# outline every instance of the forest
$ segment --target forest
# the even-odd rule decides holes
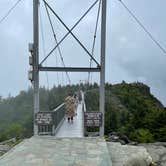
[[[105,96],[106,100],[105,107],[105,135],[110,135],[108,134],[114,131],[127,135],[132,141],[143,142],[151,142],[162,141],[166,142],[166,110],[160,101],[156,98],[150,93],[150,88],[146,85],[142,83],[137,82],[129,84],[123,81],[124,82],[114,85],[106,83],[105,88],[106,92]],[[33,90],[34,89],[30,88],[26,91],[21,91],[16,97],[9,96],[5,98],[0,97],[0,141],[2,141],[15,137],[19,140],[20,139],[28,138],[32,136],[33,112]],[[62,86],[55,86],[50,89],[43,87],[40,88],[40,111],[51,111],[63,102],[66,96],[70,93],[74,93],[82,89],[85,93],[85,99],[87,111],[99,111],[99,87],[97,83],[87,85],[89,84],[82,84]]]

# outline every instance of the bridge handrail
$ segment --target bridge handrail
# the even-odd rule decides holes
[[[57,131],[61,125],[65,117],[65,111],[66,111],[65,107],[65,103],[60,104],[57,108],[56,108],[52,111],[47,112],[50,113],[52,118],[52,122],[54,123],[48,124],[38,124],[39,132],[38,134],[41,135],[55,135]]]
[[[84,133],[84,137],[86,134],[86,128],[84,124],[84,113],[88,110],[86,110],[85,97],[84,92],[80,92],[82,93],[82,109],[83,115],[83,119]]]
[[[61,107],[65,105],[65,103],[63,103],[61,104],[52,111],[53,112],[54,112],[58,111]]]
[[[86,112],[86,105],[84,100],[83,105],[83,112]]]
[[[54,123],[53,127],[52,131],[53,129],[53,135],[55,135],[62,123],[65,117],[65,113],[66,111],[65,107],[65,103],[63,103],[60,105],[52,111],[53,113],[53,119]]]
[[[82,108],[83,112],[86,112],[86,110],[85,97],[84,92],[81,92],[82,96]]]

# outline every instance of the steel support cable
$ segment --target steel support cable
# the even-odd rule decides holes
[[[8,16],[16,7],[21,1],[22,0],[17,0],[16,2],[7,12],[0,20],[0,25]]]
[[[99,0],[96,0],[90,7],[83,15],[75,24],[70,30],[67,26],[68,30],[68,31],[55,47],[51,50],[47,56],[41,61],[40,65],[42,65],[42,64],[52,53],[58,46],[59,45],[60,45],[67,36],[71,33],[74,34],[72,32],[75,28],[82,20],[89,12],[96,4]],[[94,61],[98,66],[100,66],[98,62],[93,58],[89,52],[89,51],[87,52],[90,54],[88,54]],[[53,9],[49,6],[47,2],[44,0],[43,0],[49,8],[51,8],[51,9],[50,10],[55,14],[56,14]]]
[[[98,27],[99,18],[100,14],[101,4],[101,0],[99,1],[99,5],[97,15],[96,24],[95,29],[93,42],[92,47],[92,56],[94,56],[94,52],[95,46],[96,38]],[[92,77],[92,75],[89,71],[88,76],[88,84],[90,79],[90,73]],[[90,60],[90,69],[92,66],[92,57]]]
[[[51,27],[52,31],[53,29],[53,34],[55,34],[51,20],[50,16],[49,18],[49,13],[47,13],[47,15],[48,16]],[[57,71],[57,74],[58,86],[60,83],[59,79],[60,81],[59,76],[58,72]],[[58,67],[58,57],[56,56],[55,55],[56,59],[56,64]],[[47,8],[46,7],[46,12],[47,12]]]
[[[166,54],[166,50],[154,37],[143,24],[134,14],[126,5],[122,0],[118,0],[122,5],[129,13],[140,26],[146,33],[151,39],[160,49],[164,54]]]
[[[57,78],[58,86],[60,84],[59,73],[57,71]],[[56,60],[56,66],[58,66],[58,58],[59,57],[55,56]]]
[[[44,33],[43,28],[43,24],[42,19],[41,10],[39,10],[40,12],[40,21],[41,33],[42,43],[43,53],[44,57],[46,55],[45,42]],[[48,74],[46,70],[45,75],[46,73],[47,86],[49,90],[49,83]],[[45,61],[46,67],[47,65],[47,61]]]
[[[55,32],[51,19],[48,9],[45,3],[45,7],[48,17],[51,27],[52,31],[56,44],[58,44],[58,42]],[[62,62],[62,64],[65,68],[65,63],[63,58],[61,50],[59,44],[57,48],[58,48],[58,53],[59,51],[60,58]],[[71,84],[71,80],[67,71],[66,70],[66,75],[68,79],[69,83],[70,84]]]

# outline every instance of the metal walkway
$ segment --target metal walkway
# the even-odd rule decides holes
[[[79,104],[78,107],[77,112],[77,116],[74,117],[74,119],[73,123],[70,122],[69,124],[66,118],[63,123],[62,124],[62,125],[57,132],[55,136],[55,137],[60,138],[66,137],[71,138],[72,136],[72,138],[76,137],[80,138],[83,137],[84,134],[83,133],[84,129],[83,124],[83,119],[82,104]]]

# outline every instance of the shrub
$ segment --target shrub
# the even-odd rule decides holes
[[[132,132],[130,136],[132,140],[136,141],[140,143],[145,143],[154,142],[154,138],[152,133],[149,133],[151,132],[147,129],[139,129],[135,130],[133,133]]]

